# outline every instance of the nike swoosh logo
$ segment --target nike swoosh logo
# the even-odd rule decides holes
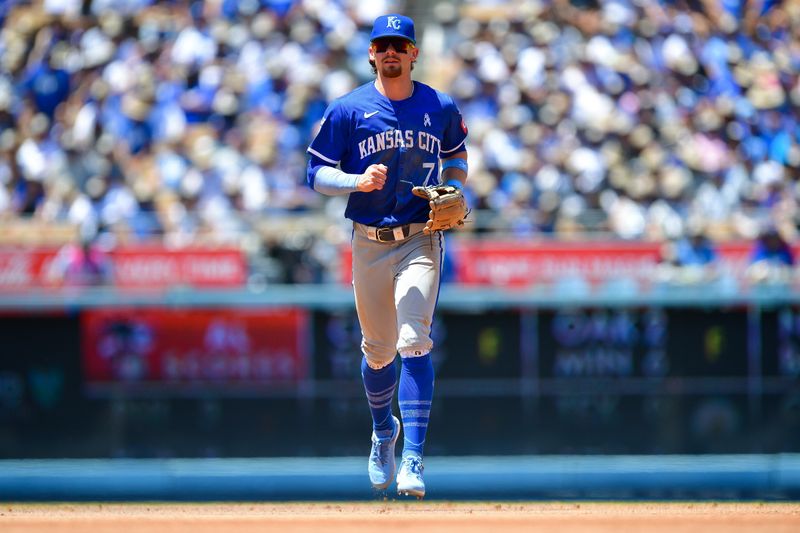
[[[369,113],[365,112],[364,113],[363,115],[365,119],[375,115],[380,111],[374,111]]]

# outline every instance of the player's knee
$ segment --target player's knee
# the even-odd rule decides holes
[[[398,328],[397,343],[396,350],[401,354],[406,353],[412,357],[419,351],[423,355],[431,351],[433,347],[433,342],[430,336],[430,328],[426,326],[425,321],[418,319],[417,321],[409,320]]]
[[[429,342],[422,342],[411,344],[403,344],[405,343],[398,344],[397,349],[398,353],[404,358],[411,357],[420,357],[430,353],[432,346],[432,342],[428,341]]]
[[[405,331],[403,331],[398,341],[396,348],[401,357],[417,357],[422,356],[430,352],[433,346],[433,343],[429,336],[421,334],[409,328]]]
[[[407,348],[409,349],[404,349],[399,352],[402,359],[408,358],[421,357],[426,355],[430,353],[430,349],[416,348]]]
[[[366,341],[362,341],[362,352],[365,358],[367,365],[374,370],[378,370],[390,364],[394,359],[397,353],[393,346],[384,346]]]

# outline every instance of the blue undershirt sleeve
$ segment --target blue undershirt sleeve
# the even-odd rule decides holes
[[[334,167],[323,165],[316,168],[316,173],[313,181],[315,190],[323,194],[334,196],[335,195],[342,195],[357,191],[357,186],[359,175],[346,173]]]

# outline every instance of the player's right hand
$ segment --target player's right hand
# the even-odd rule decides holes
[[[358,191],[363,192],[369,192],[375,190],[381,190],[386,182],[386,175],[388,168],[382,164],[374,164],[369,166],[363,174],[359,178],[356,186]]]

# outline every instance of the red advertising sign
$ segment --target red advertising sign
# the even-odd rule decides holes
[[[160,289],[173,286],[212,287],[241,287],[246,282],[247,266],[243,253],[236,248],[216,249],[192,248],[172,250],[161,247],[123,247],[100,255],[110,274],[109,282],[120,288],[135,288]],[[60,249],[0,249],[0,291],[7,291],[64,286],[79,278],[75,273],[80,273],[81,265],[73,263],[82,256],[73,248],[67,247]]]
[[[112,254],[114,284],[120,287],[141,288],[166,287],[176,285],[189,285],[199,287],[227,287],[243,285],[246,277],[246,267],[242,252],[237,249],[214,250],[192,249],[173,251],[161,248],[121,248]]]
[[[54,282],[50,273],[53,258],[56,256],[56,251],[39,249],[33,250],[0,250],[0,290],[9,289],[22,289],[40,286],[53,286]]]
[[[550,282],[569,277],[580,277],[591,283],[623,278],[645,281],[652,280],[653,273],[660,260],[660,243],[631,241],[548,242],[522,241],[475,241],[449,240],[447,247],[448,260],[452,261],[457,281],[465,285],[486,286],[524,286]],[[730,242],[718,245],[719,267],[722,272],[738,278],[742,278],[748,263],[748,257],[753,245],[749,242]],[[340,279],[345,285],[352,282],[352,263],[350,247],[342,247]],[[800,247],[795,247],[795,253],[800,255]]]
[[[306,311],[292,308],[274,309],[188,309],[145,308],[116,310],[102,309],[85,311],[81,316],[83,365],[87,383],[195,383],[234,384],[283,381],[294,382],[307,377],[309,353],[305,343],[308,336],[308,315]]]
[[[581,277],[589,281],[596,281],[615,276],[643,278],[659,260],[659,248],[657,244],[637,242],[561,243],[557,242],[537,243],[503,242],[476,242],[466,246],[457,246],[456,257],[459,280],[464,283],[478,285],[526,285],[538,282],[547,282],[564,277]]]

